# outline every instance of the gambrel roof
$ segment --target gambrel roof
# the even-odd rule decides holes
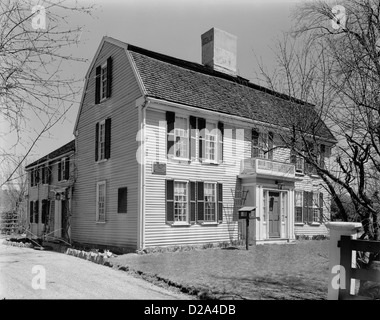
[[[311,119],[313,123],[313,134],[333,142],[337,142],[330,130],[322,120],[313,106],[305,102],[254,84],[248,80],[238,76],[232,76],[200,64],[179,59],[145,49],[108,37],[104,36],[87,74],[87,79],[96,59],[105,41],[123,48],[130,56],[138,77],[141,81],[145,96],[189,106],[219,112],[224,114],[237,116],[280,127],[291,128],[295,121],[299,123],[304,123],[306,118]]]

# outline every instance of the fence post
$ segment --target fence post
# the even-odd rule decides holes
[[[362,225],[361,223],[351,222],[327,222],[326,226],[330,231],[329,256],[329,274],[328,293],[327,300],[338,300],[339,292],[339,288],[333,288],[333,282],[334,278],[337,274],[332,272],[333,267],[340,265],[340,249],[338,246],[338,241],[340,241],[341,236],[344,235],[351,236],[352,240],[357,238],[357,232],[361,229]],[[355,279],[351,279],[351,294],[354,294],[355,286]],[[355,266],[356,260],[356,252],[352,252],[352,266]]]

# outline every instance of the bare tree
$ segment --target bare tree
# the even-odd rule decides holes
[[[74,24],[72,18],[78,15],[91,15],[95,5],[80,5],[78,1],[70,0],[46,1],[16,0],[5,0],[0,2],[0,114],[2,119],[17,136],[17,144],[25,145],[27,152],[18,164],[21,166],[39,138],[53,127],[59,120],[63,119],[68,110],[78,102],[78,94],[81,90],[81,79],[74,74],[70,74],[69,70],[74,70],[73,65],[84,60],[71,54],[70,49],[81,42],[83,28]],[[0,152],[0,164],[12,157],[12,153],[1,147]],[[40,122],[41,129],[36,129],[29,123],[32,116]],[[17,165],[8,177],[4,177],[0,184],[2,185],[11,179],[18,169]],[[6,140],[9,136],[6,134],[0,138]],[[25,133],[32,139],[25,139]]]
[[[364,236],[370,239],[380,240],[379,233],[379,197],[377,189],[380,173],[380,63],[379,58],[380,40],[380,3],[376,1],[363,1],[353,0],[331,5],[326,1],[313,1],[301,4],[296,10],[294,16],[297,26],[278,43],[276,52],[278,67],[274,72],[270,73],[261,66],[260,70],[261,78],[272,89],[288,95],[288,98],[298,117],[288,118],[286,110],[281,116],[287,121],[288,133],[280,135],[283,146],[290,147],[295,155],[303,158],[306,164],[312,167],[325,183],[343,218],[348,221],[349,215],[340,196],[342,190],[349,195],[365,231]],[[321,149],[323,141],[323,124],[320,119],[326,123],[337,140],[334,155],[327,164],[323,161],[325,150]]]

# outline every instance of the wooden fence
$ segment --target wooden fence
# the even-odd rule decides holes
[[[345,278],[344,280],[345,286],[340,286],[339,291],[339,300],[371,300],[371,298],[363,296],[355,295],[350,295],[351,285],[351,279],[357,279],[363,281],[371,281],[380,283],[380,271],[375,270],[352,268],[352,251],[367,252],[380,252],[380,242],[378,241],[359,240],[353,239],[349,236],[342,235],[341,239],[338,243],[338,247],[340,247],[340,264],[345,272]],[[342,278],[341,281],[342,284]]]

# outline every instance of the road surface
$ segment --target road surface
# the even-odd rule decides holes
[[[188,296],[174,293],[127,274],[123,271],[117,270],[75,257],[50,251],[38,251],[33,249],[16,247],[3,245],[0,238],[0,299],[126,299],[158,299],[162,300],[189,299]]]

